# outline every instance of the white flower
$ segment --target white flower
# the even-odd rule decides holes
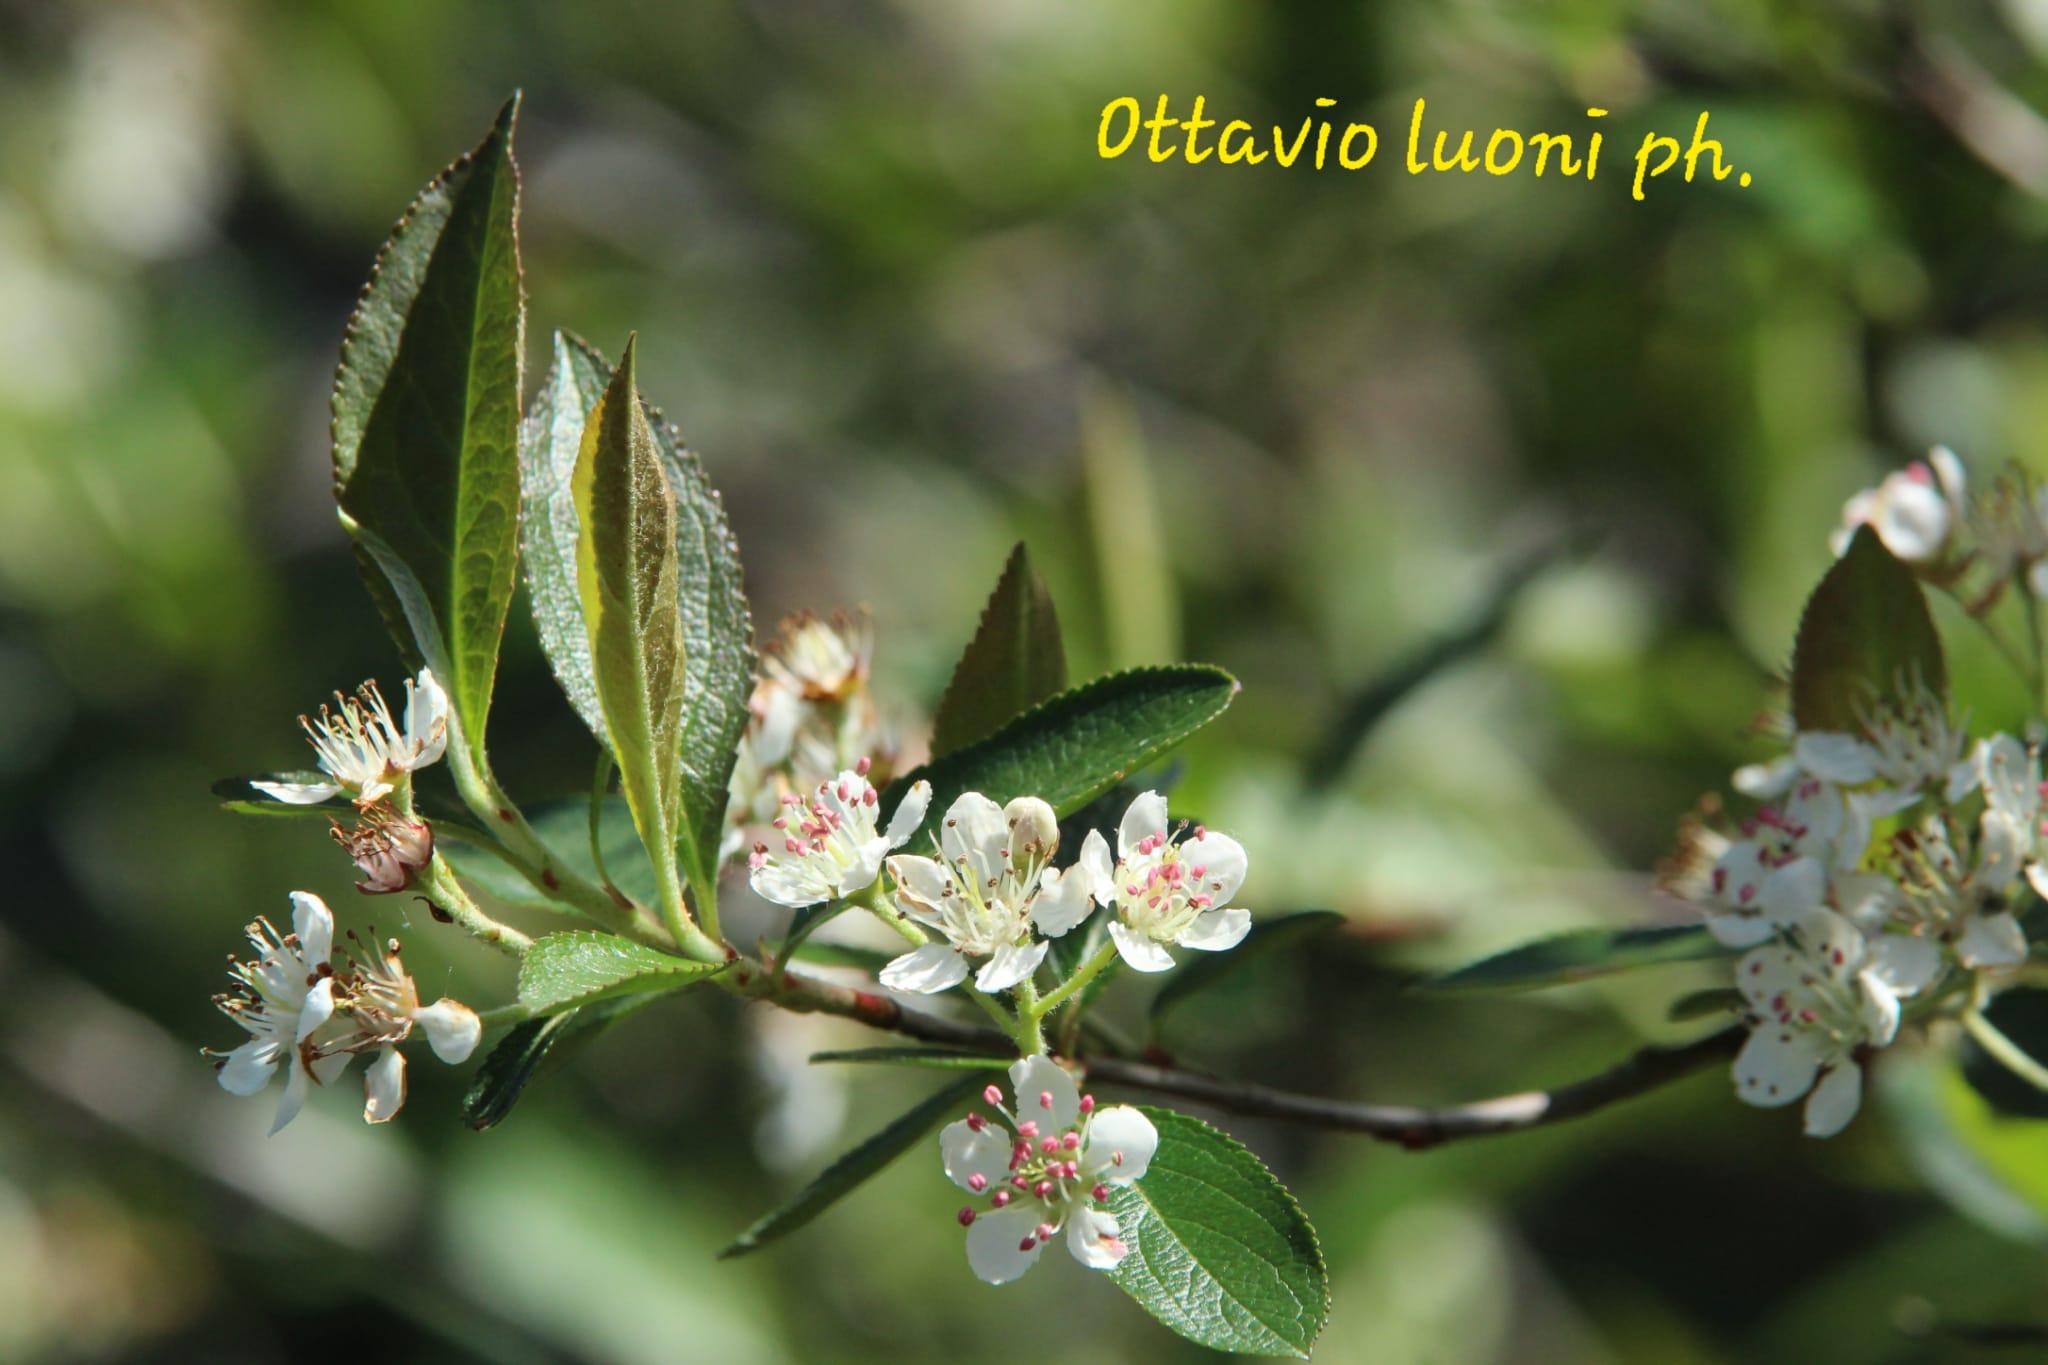
[[[339,982],[352,1032],[330,1045],[343,1054],[376,1049],[378,1054],[365,1073],[365,1121],[372,1123],[388,1122],[401,1109],[406,1093],[406,1060],[397,1047],[417,1028],[424,1034],[432,1051],[440,1060],[455,1065],[467,1060],[481,1039],[481,1018],[466,1005],[447,996],[422,1006],[416,983],[401,963],[399,942],[394,938],[373,949],[357,943],[353,969]]]
[[[366,812],[352,831],[337,821],[330,821],[330,834],[358,866],[365,878],[355,884],[363,894],[389,894],[407,889],[415,873],[431,861],[434,845],[431,827],[418,817],[400,817],[376,807]]]
[[[437,762],[445,752],[448,724],[448,699],[430,670],[422,670],[416,680],[408,680],[404,725],[397,723],[374,681],[364,683],[353,698],[336,693],[336,707],[323,706],[317,718],[301,716],[300,722],[315,750],[318,765],[330,780],[310,783],[258,781],[250,785],[287,804],[316,804],[346,790],[360,806],[367,806],[389,793],[404,776]]]
[[[1049,865],[1060,839],[1053,808],[1037,797],[1021,797],[1001,808],[981,793],[967,792],[956,799],[944,817],[940,837],[941,859],[902,854],[888,860],[898,906],[907,916],[939,932],[945,941],[925,944],[889,962],[879,977],[884,986],[929,994],[952,987],[967,977],[970,957],[985,959],[975,976],[976,987],[987,992],[1006,990],[1032,975],[1048,950],[1047,940],[1031,938],[1033,929],[1049,937],[1060,937],[1086,917],[1091,906],[1088,874],[1063,873]]]
[[[972,1271],[985,1282],[998,1285],[1014,1281],[1031,1268],[1044,1246],[1063,1231],[1071,1255],[1090,1269],[1111,1269],[1127,1254],[1116,1217],[1103,1208],[1112,1188],[1142,1178],[1158,1146],[1157,1128],[1137,1109],[1124,1105],[1097,1110],[1093,1096],[1082,1096],[1068,1073],[1046,1057],[1034,1055],[1008,1068],[1018,1105],[1014,1114],[1002,1107],[1000,1090],[991,1084],[983,1096],[1007,1124],[1005,1128],[975,1112],[941,1131],[945,1175],[970,1194],[987,1199],[986,1211],[963,1206],[957,1220],[967,1228],[967,1253]]]
[[[807,611],[788,617],[781,623],[779,637],[762,649],[763,678],[810,702],[842,701],[865,684],[869,672],[873,641],[872,623],[864,611],[856,617],[839,612],[828,622]]]
[[[1120,956],[1134,970],[1153,972],[1171,969],[1174,961],[1163,945],[1170,943],[1207,951],[1227,950],[1242,940],[1250,927],[1249,910],[1223,907],[1241,886],[1247,870],[1246,852],[1233,838],[1197,827],[1192,837],[1181,841],[1181,830],[1168,832],[1166,799],[1155,791],[1140,794],[1126,810],[1118,830],[1118,861],[1112,869],[1105,839],[1093,830],[1084,843],[1079,864],[1093,883],[1094,898],[1119,910],[1108,929]]]
[[[1869,523],[1892,554],[1910,564],[1927,563],[1939,559],[1966,511],[1965,477],[1960,461],[1945,447],[1935,447],[1927,458],[1887,477],[1878,487],[1857,493],[1843,506],[1841,527],[1830,540],[1835,554],[1844,553],[1856,527]]]
[[[1737,771],[1734,785],[1747,795],[1770,796],[1789,789],[1805,774],[1841,787],[1855,787],[1874,782],[1880,784],[1879,792],[1864,793],[1869,798],[1885,797],[1889,808],[1876,813],[1892,814],[1914,803],[1927,783],[1939,782],[1946,800],[1953,803],[1973,789],[1979,777],[1978,763],[1965,755],[1966,730],[1950,722],[1946,701],[1915,678],[1902,687],[1900,699],[1859,709],[1862,733],[1803,731],[1796,736],[1791,756],[1772,765],[1756,765]]]
[[[218,1007],[251,1035],[248,1041],[219,1057],[216,1066],[221,1087],[238,1096],[252,1096],[265,1088],[280,1065],[287,1066],[286,1086],[271,1132],[280,1131],[302,1108],[311,1081],[326,1082],[347,1065],[345,1056],[334,1063],[320,1057],[312,1040],[334,1017],[333,971],[329,963],[334,925],[330,910],[319,897],[307,892],[293,892],[293,933],[281,936],[266,917],[249,924],[247,934],[258,955],[250,961],[231,960],[232,989],[215,998]]]
[[[1956,854],[1946,826],[1935,819],[1926,822],[1913,840],[1901,843],[1902,864],[1908,869],[1908,898],[1914,910],[1950,939],[1960,962],[1970,968],[2010,967],[2025,961],[2029,948],[2018,920],[2008,908],[2009,893],[2023,874],[2037,893],[2048,894],[2048,869],[2041,863],[2042,793],[2037,759],[2015,738],[2001,734],[1981,742],[1975,754],[1986,805],[1979,824],[1973,865],[1965,868]]]
[[[773,854],[765,843],[757,843],[749,858],[751,888],[761,897],[782,906],[799,907],[842,898],[873,883],[888,853],[906,843],[922,823],[930,800],[930,784],[921,781],[913,785],[899,804],[885,833],[876,833],[878,794],[866,777],[870,764],[864,759],[855,767],[819,784],[809,804],[793,794],[784,798],[783,814],[772,823],[783,839],[782,852]]]
[[[1732,947],[1751,947],[1763,942],[1816,906],[1830,905],[1860,922],[1880,922],[1898,897],[1889,877],[1857,871],[1867,851],[1875,818],[1893,813],[1911,799],[1892,792],[1846,792],[1818,777],[1798,775],[1782,805],[1766,804],[1743,824],[1741,841],[1723,841],[1705,883],[1684,888],[1706,913],[1708,927],[1720,942]],[[1705,837],[1695,830],[1695,843]]]
[[[1738,1097],[1754,1106],[1777,1107],[1806,1097],[1805,1132],[1814,1137],[1834,1136],[1848,1124],[1859,1106],[1862,1087],[1858,1049],[1886,1047],[1897,1034],[1901,999],[1933,982],[1941,967],[1939,951],[1925,939],[1885,933],[1868,938],[1843,916],[1815,908],[1785,932],[1783,941],[1750,951],[1737,964],[1736,980],[1752,1012],[1751,1034],[1732,1067]]]

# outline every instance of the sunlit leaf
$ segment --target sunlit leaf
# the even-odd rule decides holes
[[[931,752],[937,758],[991,735],[1024,711],[1060,692],[1067,684],[1067,668],[1060,627],[1050,594],[1032,562],[1026,547],[1021,541],[1013,550],[981,616],[977,631],[960,659],[934,716]]]
[[[1317,1236],[1294,1198],[1251,1151],[1200,1120],[1149,1105],[1142,1110],[1159,1131],[1159,1145],[1143,1178],[1112,1189],[1109,1204],[1130,1251],[1110,1274],[1117,1284],[1165,1325],[1188,1339],[1221,1351],[1306,1358],[1328,1315],[1328,1278]]]
[[[572,931],[540,937],[521,961],[517,991],[521,1004],[534,1014],[550,1013],[624,995],[680,989],[720,973],[729,963],[709,964],[679,957],[615,935],[590,931]]]

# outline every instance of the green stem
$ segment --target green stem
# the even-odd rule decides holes
[[[2044,635],[2040,612],[2039,600],[2023,575],[2020,579],[2020,590],[2024,601],[2030,641],[2032,648],[2033,665],[2030,676],[2033,700],[2037,713],[2048,709],[2048,656],[2044,656]]]
[[[1020,1026],[1020,1020],[1014,1017],[996,1001],[967,981],[961,988],[991,1019],[1006,1036],[1017,1036]]]
[[[2040,1090],[2048,1091],[2048,1069],[1992,1024],[1982,1013],[1973,1008],[1963,1012],[1960,1017],[1965,1028],[1984,1051],[2016,1076]]]
[[[483,1028],[487,1029],[504,1025],[511,1025],[526,1021],[531,1015],[526,1006],[517,1002],[477,1012],[479,1020]]]
[[[515,958],[522,958],[532,945],[532,938],[494,919],[478,908],[460,886],[453,872],[439,853],[435,853],[422,871],[417,883],[421,892],[427,896],[438,913],[444,915],[473,937]]]
[[[928,936],[915,924],[882,897],[864,891],[851,898],[852,903],[861,905],[872,913],[914,946],[921,946],[928,942]]]
[[[1037,1004],[1041,1017],[1058,1008],[1083,988],[1115,960],[1117,954],[1114,942],[1106,941],[1065,980]]]
[[[1027,1056],[1044,1054],[1047,1050],[1041,1023],[1043,1011],[1038,999],[1035,981],[1028,976],[1013,988],[1017,1005],[1016,1038],[1019,1049]]]

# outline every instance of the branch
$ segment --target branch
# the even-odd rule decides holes
[[[1646,1093],[1734,1055],[1745,1037],[1742,1028],[1730,1028],[1677,1048],[1645,1047],[1606,1072],[1550,1090],[1529,1091],[1441,1108],[1343,1102],[1215,1077],[1149,1062],[1106,1056],[1085,1058],[1088,1076],[1104,1083],[1197,1101],[1227,1112],[1364,1135],[1419,1151],[1452,1140],[1522,1131],[1587,1115],[1614,1103]],[[1007,1051],[1014,1043],[996,1031],[904,1008],[891,997],[794,973],[743,969],[730,975],[737,993],[796,1011],[830,1013],[920,1040],[987,1051]]]
[[[2048,197],[2048,120],[2002,85],[1955,41],[1915,31],[1908,38],[1908,48],[1900,74],[1904,91],[1946,129],[1951,136],[1988,168],[2017,188],[2035,197]]]

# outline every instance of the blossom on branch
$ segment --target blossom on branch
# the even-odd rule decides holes
[[[431,671],[423,669],[416,679],[406,682],[405,722],[400,726],[374,681],[365,682],[353,697],[335,693],[335,707],[322,706],[317,718],[302,715],[299,720],[315,750],[317,763],[329,780],[318,782],[255,781],[250,785],[287,804],[315,805],[340,793],[349,793],[359,806],[367,807],[392,791],[406,776],[439,760],[445,751],[449,718],[447,696]]]
[[[750,881],[755,893],[776,904],[794,908],[839,899],[870,886],[875,880],[888,853],[906,843],[922,823],[932,794],[929,783],[917,781],[900,802],[885,832],[877,833],[878,792],[868,780],[869,762],[863,758],[856,766],[820,783],[808,800],[792,794],[783,799],[782,812],[772,824],[782,847],[773,851],[766,842],[757,843],[749,857]]]
[[[1212,952],[1230,949],[1243,939],[1250,926],[1249,910],[1225,907],[1240,887],[1248,869],[1245,851],[1233,838],[1198,827],[1184,840],[1185,826],[1169,832],[1165,797],[1149,790],[1131,802],[1118,829],[1118,860],[1112,868],[1106,840],[1092,830],[1084,844],[1079,865],[1094,884],[1095,899],[1118,908],[1108,930],[1123,961],[1134,970],[1158,973],[1174,966],[1167,943]]]

